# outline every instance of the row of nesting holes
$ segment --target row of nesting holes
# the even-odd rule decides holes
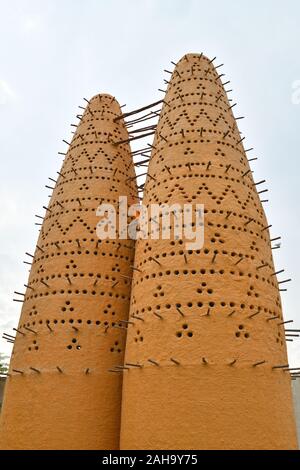
[[[83,278],[84,277],[88,277],[107,280],[111,281],[115,281],[116,279],[117,278],[106,275],[101,276],[101,274],[85,273],[78,273],[74,272],[76,273],[72,273],[72,277],[79,277]],[[43,277],[42,280],[59,279],[63,278],[65,277],[61,274],[52,274],[51,276],[49,275]],[[121,270],[117,267],[118,265],[117,266],[112,268],[112,271],[119,272]],[[36,283],[40,282],[40,279],[34,279],[30,282],[32,283]],[[127,280],[125,278],[124,283],[124,284],[128,284]],[[67,264],[66,268],[68,269],[69,267]],[[73,265],[73,267],[78,267],[75,265]]]
[[[200,302],[188,302],[184,305],[178,302],[173,306],[168,303],[164,305],[149,306],[146,308],[144,307],[133,312],[134,315],[138,315],[139,313],[143,313],[164,309],[169,310],[173,308],[175,312],[179,308],[196,308],[194,307],[202,308],[206,306],[210,308],[218,307],[219,306],[224,308],[226,307],[235,308],[239,308],[242,310],[247,310],[247,306],[245,303],[237,304],[232,301],[228,303],[223,301],[217,302],[210,301],[206,303]],[[255,309],[259,310],[260,312],[269,313],[271,317],[277,315],[276,311],[267,308],[267,307],[256,306],[251,304],[248,308],[251,311]]]
[[[62,289],[60,290],[55,290],[50,292],[46,292],[32,295],[26,296],[26,300],[37,299],[38,297],[42,297],[51,295],[68,294],[81,294],[88,295],[90,294],[94,296],[97,295],[97,293],[95,290],[91,291],[86,290],[88,289],[80,290],[79,289],[73,290],[70,289],[66,290]],[[116,293],[109,291],[100,291],[102,292],[98,292],[98,293],[98,295],[103,296],[107,295],[110,297],[120,298],[122,299],[129,300],[129,297],[125,296],[126,295]]]
[[[216,232],[212,238],[210,239],[211,243],[216,243],[214,242],[218,241],[222,244],[226,243],[225,242],[224,239],[220,239],[220,234]],[[256,242],[252,240],[250,247],[250,249],[255,251],[258,252],[260,251],[258,247],[256,246]],[[185,253],[191,255],[195,252],[192,250],[180,250],[178,253],[182,255]],[[146,243],[146,247],[143,251],[145,255],[148,251],[152,251],[153,246],[149,246],[149,243]],[[170,245],[172,246],[176,246],[176,242],[171,240]],[[183,240],[177,240],[177,242],[181,245],[183,244]]]
[[[28,322],[23,323],[21,326],[26,327],[34,326],[36,325],[49,324],[49,326],[52,322],[54,325],[63,324],[61,325],[68,324],[73,324],[77,322],[77,324],[81,325],[85,323],[88,325],[93,325],[93,324],[97,326],[101,325],[114,327],[116,325],[122,326],[122,323],[119,324],[118,321],[112,321],[111,323],[106,320],[104,321],[97,320],[93,320],[87,319],[89,320],[75,319],[72,318],[68,320],[64,319],[58,320],[56,319],[52,320],[46,319],[48,320],[43,320]]]
[[[114,254],[110,252],[101,252],[95,249],[92,253],[89,249],[84,251],[78,250],[76,253],[74,250],[69,253],[67,252],[62,253],[59,251],[45,255],[41,255],[40,257],[36,257],[34,261],[36,263],[38,263],[44,260],[57,256],[84,255],[88,255],[92,254],[96,256],[100,255],[104,257],[107,256],[113,258],[119,259],[123,259],[127,261],[130,259],[129,256],[115,253],[116,254]]]
[[[135,285],[137,285],[145,280],[154,279],[157,277],[162,277],[166,275],[168,276],[173,275],[178,276],[182,274],[185,275],[193,275],[206,274],[217,275],[222,274],[220,275],[226,274],[226,270],[212,270],[214,269],[208,270],[202,269],[198,271],[194,270],[189,270],[185,269],[180,272],[179,270],[173,270],[175,271],[168,270],[164,272],[153,273],[150,275],[143,276],[135,279]],[[266,278],[262,277],[261,278],[257,275],[254,276],[250,273],[246,274],[250,278],[255,277],[259,281],[266,282],[273,287],[277,289],[277,285],[273,282]],[[240,271],[229,271],[228,274],[233,275],[245,276],[245,272]]]
[[[202,174],[194,173],[186,173],[188,174],[183,174],[175,176],[171,176],[167,179],[160,181],[154,181],[151,179],[148,184],[152,183],[149,191],[153,190],[163,184],[167,183],[169,185],[163,189],[170,190],[169,186],[172,181],[185,179],[186,178],[209,178],[213,179],[215,178],[226,181],[230,181],[234,183],[241,184],[246,187],[256,195],[256,190],[254,184],[248,184],[246,181],[234,178],[222,175],[218,175],[211,173]],[[186,165],[184,165],[184,169],[187,170]],[[174,188],[179,186],[174,185]],[[157,175],[152,175],[155,176]],[[189,190],[190,192],[190,187]],[[234,192],[236,191],[231,191]]]

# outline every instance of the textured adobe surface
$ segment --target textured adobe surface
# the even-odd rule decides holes
[[[117,204],[119,195],[127,195],[130,203],[135,202],[136,192],[135,183],[127,180],[134,175],[129,144],[115,146],[112,142],[128,139],[123,119],[114,124],[113,119],[121,114],[120,106],[111,95],[97,95],[90,102],[81,119],[66,156],[44,219],[34,257],[28,283],[30,287],[26,292],[10,367],[11,376],[7,382],[1,418],[0,446],[4,448],[23,449],[118,449],[119,437],[122,374],[110,373],[108,369],[123,362],[125,332],[120,321],[128,319],[131,267],[134,256],[134,246],[131,240],[113,240],[97,241],[96,226],[100,219],[96,215],[96,209],[102,201]]]
[[[135,267],[130,314],[134,323],[128,327],[125,362],[144,366],[124,371],[123,384],[121,439],[121,449],[289,449],[297,447],[291,396],[290,375],[282,369],[273,367],[288,364],[279,290],[273,263],[268,225],[254,182],[233,113],[216,69],[205,56],[190,54],[180,60],[171,77],[157,129],[149,169],[144,195],[144,204],[197,202],[205,204],[205,243],[201,250],[185,252],[183,240],[158,240],[138,241],[136,246]]]

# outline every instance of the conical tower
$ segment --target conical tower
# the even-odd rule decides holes
[[[84,112],[68,150],[43,221],[36,249],[34,255],[11,361],[1,418],[1,436],[0,441],[2,448],[19,449],[114,449],[119,447],[119,435],[122,374],[108,372],[113,366],[123,363],[125,340],[124,321],[128,320],[131,276],[134,256],[134,242],[130,240],[109,239],[98,240],[95,229],[101,218],[95,214],[100,203],[112,204],[118,211],[119,195],[127,196],[129,204],[136,202],[136,190],[130,149],[127,142],[117,146],[113,142],[128,140],[128,135],[123,119],[114,120],[122,114],[119,104],[112,96],[104,94],[92,98]]]
[[[129,325],[125,357],[129,370],[124,371],[122,404],[121,449],[295,449],[297,445],[292,405],[291,389],[279,288],[274,269],[268,225],[252,173],[232,109],[223,86],[219,70],[202,54],[188,54],[178,62],[169,82],[153,145],[143,203],[149,208],[151,204],[197,203],[205,205],[204,246],[200,249],[186,251],[186,240],[141,240],[137,242],[130,314],[133,324]],[[170,223],[174,229],[174,216]]]

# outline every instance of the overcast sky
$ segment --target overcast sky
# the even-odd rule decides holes
[[[54,177],[62,162],[57,152],[65,149],[62,139],[68,139],[79,105],[84,105],[83,97],[90,97],[99,92],[107,92],[115,96],[121,104],[127,103],[127,111],[162,98],[158,88],[163,88],[164,68],[172,67],[170,61],[178,61],[186,52],[202,52],[212,58],[217,55],[216,64],[225,63],[223,70],[233,89],[232,97],[237,104],[234,114],[247,117],[238,125],[246,137],[246,146],[256,148],[252,155],[260,158],[253,165],[255,180],[266,179],[269,193],[266,209],[273,237],[282,235],[282,248],[274,252],[276,268],[286,270],[283,275],[293,279],[282,296],[285,319],[294,319],[294,326],[300,328],[300,314],[298,296],[300,284],[299,228],[300,118],[300,64],[300,2],[296,0],[254,0],[250,1],[226,0],[108,0],[0,0],[0,130],[1,185],[0,190],[0,332],[9,332],[17,323],[21,306],[12,301],[14,290],[22,291],[29,272],[23,263],[25,251],[33,252],[38,234],[34,214],[39,214],[48,200],[47,177]],[[289,346],[290,364],[300,366],[300,339]],[[0,351],[9,353],[10,349],[4,341],[0,340]]]

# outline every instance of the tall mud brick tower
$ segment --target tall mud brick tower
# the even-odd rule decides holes
[[[100,219],[96,214],[96,208],[102,203],[111,203],[118,209],[118,195],[127,195],[129,204],[136,202],[136,190],[130,149],[128,143],[114,146],[114,142],[126,141],[128,135],[123,119],[113,120],[122,114],[117,101],[111,95],[98,95],[91,99],[80,121],[68,150],[43,221],[34,256],[14,346],[2,413],[0,447],[14,449],[116,449],[119,445],[122,375],[108,371],[123,362],[126,332],[124,325],[128,318],[134,246],[131,240],[97,240],[96,226]]]
[[[136,245],[135,266],[130,313],[132,323],[128,328],[125,362],[128,366],[123,378],[121,449],[295,449],[297,445],[292,406],[291,389],[279,288],[273,263],[269,230],[258,192],[231,106],[217,70],[204,55],[189,54],[178,62],[169,82],[153,145],[143,202],[148,208],[151,203],[203,203],[205,208],[204,247],[186,252],[184,240],[139,240]]]

